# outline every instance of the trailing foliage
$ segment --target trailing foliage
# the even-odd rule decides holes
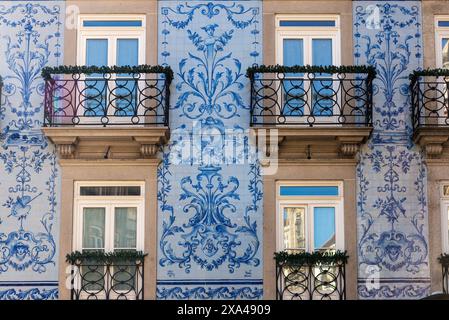
[[[165,74],[168,82],[170,83],[173,79],[174,74],[172,69],[168,66],[162,66],[158,65],[154,66],[149,65],[129,66],[71,66],[61,65],[63,66],[51,67],[47,67],[43,68],[41,74],[44,79],[47,80],[51,79],[51,75],[58,74],[89,74],[98,73],[102,74],[113,73],[128,73],[132,74],[147,73],[161,73]]]
[[[147,254],[140,251],[125,250],[127,251],[108,252],[98,251],[94,251],[82,252],[76,251],[66,255],[66,262],[71,264],[87,262],[92,262],[104,264],[108,264],[113,262],[134,261],[143,261],[143,260]]]
[[[449,76],[449,69],[444,69],[441,68],[437,69],[432,69],[420,70],[416,70],[411,74],[410,74],[409,78],[411,81],[415,81],[420,77],[432,76],[437,77],[444,76]]]
[[[294,253],[290,253],[286,251],[276,253],[274,258],[278,264],[306,265],[327,264],[346,264],[348,260],[349,256],[347,254],[347,250],[343,252],[339,250],[335,252],[321,252],[317,251],[312,253],[306,252]]]
[[[309,66],[311,65],[301,66],[298,65],[294,66],[270,65],[269,66],[263,65],[257,65],[259,66],[254,66],[247,69],[247,75],[250,79],[254,79],[255,74],[260,73],[327,73],[331,74],[346,73],[350,74],[361,73],[366,73],[370,79],[374,79],[376,75],[376,71],[374,67],[365,65],[355,66]]]
[[[441,254],[439,258],[438,259],[441,264],[446,266],[449,265],[449,254],[445,253],[447,254]]]

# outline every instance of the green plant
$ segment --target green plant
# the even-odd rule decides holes
[[[412,81],[416,81],[419,77],[423,77],[430,76],[438,77],[442,76],[445,77],[449,76],[449,69],[445,69],[440,68],[436,69],[431,69],[419,70],[415,70],[411,75],[410,73],[409,79]]]
[[[294,66],[270,65],[257,65],[259,66],[254,66],[247,69],[247,75],[250,79],[254,78],[255,74],[260,73],[326,73],[331,74],[346,73],[351,74],[362,73],[366,73],[370,79],[374,79],[376,75],[376,71],[374,67],[370,66],[363,65],[359,66],[309,66],[311,65],[301,66],[298,65]]]
[[[334,252],[323,252],[317,251],[312,253],[306,252],[294,253],[290,253],[286,251],[280,252],[275,253],[275,259],[278,264],[306,265],[325,264],[346,264],[349,257],[346,251],[339,251]]]
[[[113,73],[126,73],[130,74],[149,73],[161,73],[165,74],[167,80],[170,84],[173,79],[174,74],[172,69],[168,66],[158,66],[160,65],[152,66],[148,65],[130,66],[71,66],[61,65],[63,66],[51,67],[46,67],[42,69],[41,74],[45,81],[51,79],[51,76],[57,74],[89,74],[98,73],[102,74]]]
[[[147,254],[140,251],[136,251],[128,250],[112,252],[105,252],[97,250],[98,251],[90,251],[84,252],[76,251],[66,255],[66,262],[71,263],[69,264],[82,263],[88,261],[94,261],[97,263],[104,263],[106,264],[114,262],[127,261],[143,261],[143,260]]]

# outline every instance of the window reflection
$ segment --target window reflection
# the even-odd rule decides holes
[[[288,208],[284,208],[284,225],[283,229],[284,237],[284,248],[288,250],[291,249],[305,250],[305,208],[299,207],[290,207]]]

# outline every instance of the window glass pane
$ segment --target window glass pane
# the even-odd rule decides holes
[[[321,74],[313,81],[312,94],[312,105],[313,107],[312,114],[317,117],[324,116],[329,116],[333,115],[333,108],[336,103],[336,97],[334,96],[333,83],[332,78],[324,78],[331,76],[328,74]],[[319,66],[327,66],[333,64],[332,57],[332,39],[312,39],[312,64]]]
[[[443,66],[443,68],[449,68],[449,38],[445,38],[443,39],[442,40],[442,46],[443,50],[442,54],[443,62],[442,60]]]
[[[86,46],[86,66],[108,66],[108,39],[87,39]]]
[[[91,186],[87,187],[80,187],[80,195],[83,196],[141,196],[141,190],[139,186]]]
[[[134,66],[138,65],[138,46],[139,44],[138,39],[117,39],[117,66]]]
[[[136,240],[137,218],[137,207],[130,207],[128,208],[115,208],[115,224],[114,247],[117,248],[129,248],[131,249],[136,248]]]
[[[83,248],[88,249],[100,249],[104,248],[105,242],[105,208],[83,208]]]
[[[449,185],[445,185],[444,187],[443,185],[443,192],[444,196],[449,196]]]
[[[85,97],[84,104],[84,116],[89,117],[94,117],[104,115],[107,97],[107,83],[100,74],[92,74],[88,76],[89,81],[85,81],[86,88],[84,90]],[[108,39],[87,39],[86,44],[86,66],[108,66]]]
[[[312,42],[312,64],[314,65],[321,66],[319,65],[325,66],[332,65],[332,39],[313,39]]]
[[[305,208],[299,207],[291,207],[287,208],[284,208],[283,217],[283,231],[284,249],[305,249]]]
[[[138,84],[136,80],[132,79],[131,75],[127,74],[118,74],[117,78],[127,78],[120,80],[116,80],[115,91],[114,89],[115,101],[115,109],[114,116],[132,116],[137,113],[136,97],[137,97]],[[138,57],[138,48],[139,44],[138,39],[117,39],[117,66],[135,66],[139,64]]]
[[[285,74],[287,79],[283,81],[284,91],[284,107],[282,111],[284,116],[303,116],[304,113],[303,108],[306,99],[304,87],[304,81],[300,78],[304,75],[300,74]],[[283,57],[284,65],[287,66],[304,65],[304,43],[303,39],[284,39],[283,46]]]
[[[303,39],[284,39],[283,48],[283,59],[284,63],[283,63],[285,66],[304,65],[304,43]]]
[[[314,207],[314,250],[325,249],[335,249],[335,207]]]
[[[338,186],[280,186],[280,195],[283,196],[338,196],[339,194]]]

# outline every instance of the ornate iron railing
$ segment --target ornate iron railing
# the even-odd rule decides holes
[[[71,265],[71,300],[144,300],[144,262],[145,254],[133,252],[125,253],[121,252],[108,254],[100,253],[82,253],[76,252],[67,256],[67,260]]]
[[[449,70],[429,70],[416,72],[410,76],[411,81],[410,85],[412,105],[413,125],[415,130],[421,127],[449,127]]]
[[[160,67],[142,66],[138,67],[68,67],[50,70],[44,70],[45,88],[45,99],[44,126],[56,127],[61,126],[85,126],[92,125],[96,126],[139,125],[159,125],[168,126],[169,120],[169,89],[172,78],[170,69]]]
[[[275,254],[276,264],[276,300],[346,300],[346,267],[348,256],[344,253],[339,252],[335,253],[324,253],[316,252],[311,254],[307,253],[301,253],[293,254],[285,252]]]
[[[443,293],[448,294],[449,294],[449,254],[444,254],[446,255],[441,255],[439,259],[440,262],[442,267],[442,283]]]
[[[303,125],[307,126],[322,125],[372,126],[372,103],[373,91],[372,83],[376,73],[373,68],[364,66],[334,67],[292,67],[274,66],[268,67],[263,66],[250,68],[248,76],[251,80],[251,125]]]

